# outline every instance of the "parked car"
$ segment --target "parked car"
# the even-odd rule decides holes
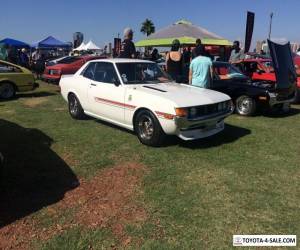
[[[166,135],[175,135],[184,140],[192,140],[207,137],[216,134],[224,129],[224,119],[232,113],[233,107],[230,97],[225,94],[210,90],[198,88],[193,86],[175,83],[161,69],[155,62],[133,59],[103,59],[87,62],[74,76],[63,76],[60,81],[61,94],[68,103],[70,115],[76,119],[82,119],[85,114],[114,124],[136,132],[139,139],[143,144],[152,146],[161,145]]]
[[[14,97],[17,91],[18,92],[22,92],[31,91],[38,87],[38,83],[35,83],[35,79],[31,71],[23,67],[4,61],[0,61],[0,99],[10,99]]]
[[[103,56],[96,56],[87,55],[83,56],[74,56],[63,59],[57,64],[45,67],[44,74],[42,75],[42,79],[48,82],[53,82],[58,83],[62,75],[67,74],[73,74],[79,69],[87,62],[91,60],[103,58]]]
[[[254,81],[258,81],[263,80],[268,81],[275,84],[276,82],[276,77],[275,72],[273,67],[273,63],[271,59],[263,59],[258,58],[254,59],[246,59],[236,62],[233,63],[236,67],[240,69],[243,74],[244,74]],[[296,100],[295,100],[297,103],[300,102],[300,76],[298,73],[297,82]],[[295,65],[297,71],[297,66],[295,63]],[[294,62],[298,59],[294,60]]]
[[[1,181],[3,168],[4,166],[4,158],[1,152],[0,153],[0,183]]]
[[[222,92],[228,94],[232,99],[235,105],[235,111],[240,115],[246,116],[250,116],[254,114],[258,109],[267,108],[272,108],[276,107],[280,109],[287,109],[289,105],[293,100],[295,94],[293,89],[289,89],[283,92],[279,93],[276,90],[275,85],[267,81],[251,81],[251,79],[245,75],[237,68],[229,63],[225,62],[213,62],[214,73],[214,77],[213,82],[210,88],[214,90]]]
[[[52,66],[61,62],[61,61],[65,61],[70,58],[74,56],[64,56],[62,57],[54,58],[50,59],[45,62],[45,66]]]

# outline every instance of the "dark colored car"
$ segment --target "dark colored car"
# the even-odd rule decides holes
[[[237,114],[248,116],[254,114],[257,108],[262,106],[265,107],[280,109],[286,111],[289,109],[290,103],[294,101],[296,89],[297,76],[294,65],[289,43],[282,45],[274,43],[268,40],[271,55],[276,78],[276,82],[264,81],[253,81],[242,73],[239,69],[234,66],[224,62],[214,62],[214,76],[215,78],[211,87],[213,89],[227,94],[232,98],[235,103]]]
[[[268,81],[275,84],[276,82],[276,78],[272,60],[270,59],[253,58],[253,59],[249,58],[251,59],[246,59],[236,62],[232,64],[237,67],[240,71],[254,81]],[[300,77],[299,72],[296,73],[298,74],[297,81],[296,102],[300,102]],[[294,56],[294,61],[295,67],[296,71],[298,66],[295,63],[297,61]]]
[[[87,62],[91,60],[105,58],[102,56],[94,56],[89,55],[85,56],[77,56],[67,57],[63,59],[57,64],[49,66],[46,66],[46,67],[42,76],[42,79],[49,82],[54,82],[58,83],[61,77],[61,75],[68,74],[73,74]]]
[[[4,165],[4,159],[2,154],[0,151],[0,180],[1,182],[2,173]]]
[[[213,66],[214,68],[214,79],[212,84],[211,89],[222,92],[227,94],[231,97],[235,104],[235,109],[238,114],[246,116],[250,116],[254,114],[258,108],[274,108],[276,107],[281,109],[288,108],[290,103],[293,101],[295,93],[294,92],[294,88],[290,88],[283,91],[278,91],[275,86],[275,85],[267,81],[253,81],[243,74],[239,69],[232,65],[226,62],[214,62]]]

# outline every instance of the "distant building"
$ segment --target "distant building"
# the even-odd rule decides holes
[[[76,47],[80,46],[84,39],[84,37],[83,33],[79,32],[75,32],[73,35],[73,44],[74,48],[78,48]]]

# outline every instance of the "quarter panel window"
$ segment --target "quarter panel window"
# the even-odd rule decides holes
[[[83,76],[84,77],[89,79],[94,80],[95,71],[95,67],[96,63],[92,62],[93,63],[89,63],[85,70],[84,70],[82,74]]]
[[[113,64],[108,62],[97,62],[96,64],[95,71],[94,80],[98,82],[110,83],[114,83],[118,81],[118,77],[115,69]]]
[[[0,73],[18,73],[22,72],[20,68],[19,70],[19,68],[8,64],[0,63]]]

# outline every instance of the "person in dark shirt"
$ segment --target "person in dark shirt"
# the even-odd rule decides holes
[[[166,59],[166,69],[167,73],[171,76],[173,80],[177,81],[181,81],[181,79],[183,76],[183,59],[182,55],[180,51],[180,42],[178,39],[174,39],[172,43],[171,51],[167,54]]]
[[[131,28],[126,28],[124,31],[124,39],[121,45],[120,53],[118,57],[121,58],[136,58],[136,51],[134,43],[132,42],[133,36],[133,32]]]
[[[196,41],[196,46],[192,51],[192,59],[196,58],[198,55],[197,56],[197,51],[203,50],[203,46],[201,41],[202,40],[198,38]]]
[[[160,58],[160,56],[157,49],[156,48],[154,49],[153,50],[151,54],[151,60],[155,62],[156,61]]]

